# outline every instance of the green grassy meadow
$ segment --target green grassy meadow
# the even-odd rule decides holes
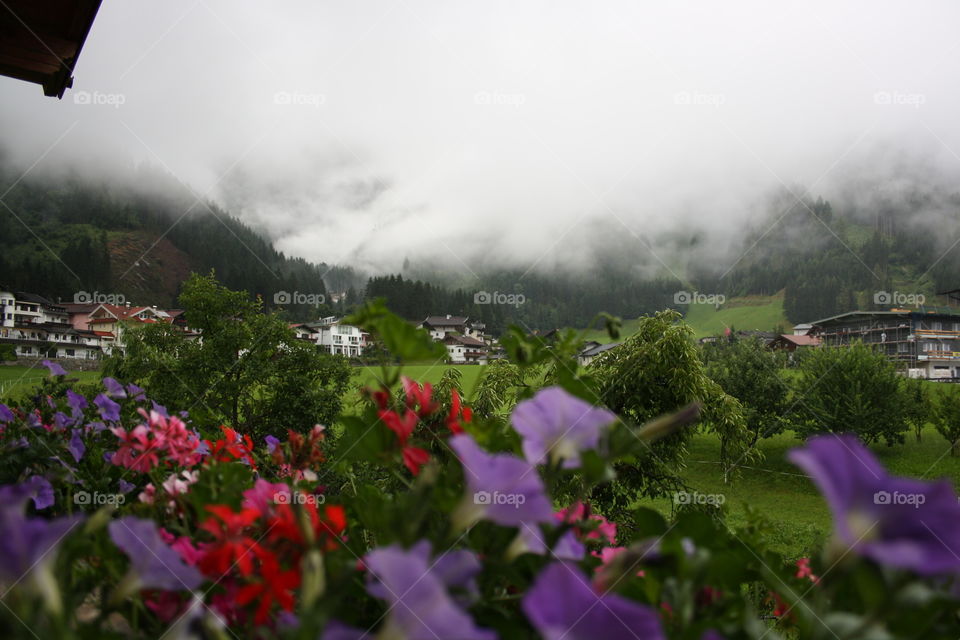
[[[50,374],[47,369],[40,364],[32,367],[21,365],[12,365],[8,366],[0,366],[0,399],[16,397],[38,385],[45,378]],[[68,363],[66,367],[70,378],[77,378],[81,382],[94,382],[100,379],[100,371],[70,371]]]
[[[783,292],[772,296],[752,296],[728,299],[718,310],[713,305],[701,304],[693,304],[688,307],[684,319],[693,329],[696,338],[720,334],[729,326],[737,330],[755,330],[770,331],[779,325],[789,331],[793,324],[786,318],[783,308]],[[638,319],[624,319],[620,338],[627,338],[637,331]],[[586,339],[603,343],[611,341],[604,329],[594,329],[587,332]]]

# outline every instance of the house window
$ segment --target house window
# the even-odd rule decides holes
[[[74,357],[75,355],[75,350],[73,349],[66,349],[65,351],[67,356],[70,357]]]
[[[909,344],[907,343],[898,343],[897,347],[897,351],[900,353],[907,353],[909,350]]]
[[[931,322],[931,329],[935,331],[939,331],[942,330],[942,323],[938,321],[933,321],[935,322]]]

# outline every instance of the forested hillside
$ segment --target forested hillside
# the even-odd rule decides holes
[[[6,249],[0,254],[0,285],[68,301],[79,291],[119,294],[138,304],[174,305],[181,283],[191,271],[207,272],[212,269],[226,286],[262,296],[272,306],[275,294],[282,292],[322,295],[326,292],[324,280],[348,287],[353,277],[349,269],[314,264],[278,253],[267,240],[214,204],[199,202],[178,182],[154,171],[144,170],[139,187],[104,182],[96,184],[74,177],[16,179],[19,174],[8,168],[0,172],[0,183],[10,189],[0,215],[0,233]],[[286,305],[292,316],[315,316],[312,305]]]
[[[495,334],[514,322],[539,331],[566,326],[585,327],[601,310],[630,319],[667,308],[689,311],[673,297],[684,289],[736,297],[784,293],[783,309],[790,322],[805,322],[853,309],[880,308],[873,296],[881,291],[924,295],[928,304],[944,304],[937,292],[960,287],[960,251],[954,246],[960,229],[960,198],[951,192],[917,189],[895,199],[835,207],[821,197],[800,202],[790,196],[770,202],[763,217],[745,228],[725,266],[703,257],[701,236],[670,253],[677,270],[661,269],[659,274],[638,272],[634,253],[612,242],[595,256],[595,267],[582,271],[550,272],[510,266],[490,270],[459,284],[429,282],[416,277],[417,271],[368,278],[348,265],[330,266],[284,256],[263,236],[212,203],[196,201],[190,191],[171,176],[141,168],[134,180],[93,182],[69,175],[17,178],[22,170],[0,169],[0,185],[9,190],[0,209],[0,233],[6,249],[0,253],[0,286],[39,293],[68,302],[79,291],[121,294],[133,303],[172,306],[188,273],[214,271],[226,286],[262,296],[268,308],[281,291],[316,297],[301,304],[281,305],[291,318],[307,320],[344,309],[311,303],[328,291],[348,292],[349,303],[382,296],[397,314],[413,321],[444,312],[483,320]],[[673,272],[686,274],[684,283]]]
[[[882,292],[924,296],[927,306],[947,304],[936,293],[960,287],[960,252],[956,244],[960,234],[960,197],[950,194],[934,199],[930,194],[916,193],[895,203],[871,202],[870,206],[843,210],[820,198],[784,206],[782,202],[771,207],[770,216],[745,235],[741,252],[734,267],[726,274],[692,269],[693,277],[705,290],[723,292],[726,296],[770,295],[785,290],[784,311],[791,322],[806,322],[855,309],[882,309],[890,306],[875,303],[875,294]]]

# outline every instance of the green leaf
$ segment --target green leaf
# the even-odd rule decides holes
[[[388,310],[383,301],[379,299],[365,304],[345,320],[346,323],[356,325],[380,337],[389,352],[402,361],[435,360],[443,359],[446,355],[446,348],[441,344],[433,341],[427,332],[414,326]]]
[[[667,523],[660,513],[650,508],[640,507],[634,513],[634,521],[636,524],[638,532],[638,537],[647,537],[663,535],[667,529]]]

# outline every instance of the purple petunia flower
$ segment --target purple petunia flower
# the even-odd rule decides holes
[[[72,414],[75,418],[79,418],[83,410],[89,406],[87,399],[82,395],[68,389],[66,393],[68,406],[72,409]]]
[[[554,562],[546,567],[538,576],[522,600],[522,608],[527,618],[545,640],[592,640],[599,637],[608,640],[633,640],[640,638],[647,640],[660,640],[666,638],[661,628],[657,614],[650,608],[615,594],[597,594],[587,579],[576,565],[559,562]]]
[[[321,640],[365,640],[371,637],[370,632],[365,630],[347,625],[335,619],[330,619],[322,631]]]
[[[199,440],[197,447],[194,452],[195,453],[202,456],[206,456],[210,455],[210,450],[209,446],[206,441],[200,438],[199,434],[194,432],[197,436]]]
[[[490,454],[482,450],[469,435],[461,434],[449,439],[450,446],[457,454],[463,467],[467,492],[454,517],[461,527],[466,527],[481,519],[486,519],[505,526],[521,526],[525,523],[553,522],[552,506],[540,476],[528,462],[509,454]]]
[[[0,487],[0,582],[10,583],[22,580],[26,574],[38,571],[47,571],[55,556],[55,548],[78,523],[82,521],[82,516],[72,516],[55,519],[25,517],[24,511],[25,504],[32,497],[36,504],[38,496],[38,481],[49,486],[43,478],[34,476],[25,483]],[[52,504],[52,488],[50,488],[50,504]]]
[[[95,421],[87,424],[86,427],[89,432],[95,433],[99,433],[107,428],[104,423],[99,421]]]
[[[137,586],[142,589],[158,589],[174,591],[195,589],[204,580],[197,569],[186,564],[177,552],[165,543],[154,521],[127,516],[109,523],[108,528],[111,540],[130,557],[132,573],[137,577]]]
[[[68,449],[73,456],[76,462],[80,461],[85,453],[86,448],[81,436],[81,429],[73,429],[71,438],[68,445]]]
[[[168,411],[166,407],[155,402],[155,401],[151,400],[152,410],[165,418],[170,418]]]
[[[146,398],[144,389],[135,384],[131,383],[126,386],[126,390],[130,397],[132,397],[135,401],[140,402],[145,400]]]
[[[48,480],[42,476],[35,475],[30,477],[18,486],[23,491],[26,496],[33,500],[36,510],[41,510],[53,505],[55,501],[54,489]]]
[[[35,410],[27,415],[26,418],[27,422],[31,428],[41,428],[43,425],[42,419],[40,415],[38,410]]]
[[[265,439],[268,451],[271,455],[280,443],[280,440],[274,436],[270,435],[266,435]]]
[[[7,423],[12,422],[15,418],[15,416],[11,410],[7,405],[0,403],[0,422],[4,422]]]
[[[67,415],[59,411],[54,414],[54,425],[57,430],[62,430],[72,426],[76,423],[76,420],[67,416]]]
[[[531,525],[524,524],[519,528],[518,538],[512,546],[514,552],[518,554],[526,552],[541,555],[548,555],[548,547],[547,538],[537,524]],[[551,555],[557,559],[579,561],[585,556],[586,549],[583,543],[578,540],[574,531],[568,530],[558,539],[553,548]]]
[[[104,394],[100,394],[95,397],[94,404],[98,407],[100,415],[104,420],[116,422],[120,420],[120,405],[112,400]]]
[[[854,436],[827,435],[810,439],[804,448],[791,450],[788,458],[809,475],[826,499],[833,515],[836,536],[843,544],[881,564],[911,570],[924,575],[952,572],[960,570],[960,529],[956,526],[960,518],[960,506],[950,482],[946,480],[933,483],[889,475],[868,449]]]
[[[560,387],[553,386],[539,391],[533,398],[518,404],[510,417],[514,428],[523,438],[522,449],[527,460],[533,464],[562,461],[563,468],[575,468],[580,466],[580,452],[589,449],[595,449],[599,442],[601,429],[618,419],[615,414],[606,409],[594,406],[570,394]]]
[[[67,371],[58,363],[47,360],[42,361],[42,365],[48,369],[51,376],[63,376],[67,375]]]
[[[118,486],[121,493],[126,494],[135,489],[136,485],[125,480],[121,478],[118,482]]]
[[[448,593],[448,587],[462,585],[471,580],[481,567],[471,552],[452,552],[441,557],[435,564],[430,562],[430,542],[422,541],[407,551],[396,545],[373,550],[363,558],[368,571],[368,591],[372,596],[385,600],[390,606],[386,626],[399,632],[400,637],[412,638],[457,638],[463,640],[491,640],[497,637],[494,632],[477,627],[470,615],[461,608]]]
[[[127,393],[123,386],[118,381],[111,377],[106,377],[101,380],[107,391],[108,396],[115,399],[122,399],[127,397]]]

